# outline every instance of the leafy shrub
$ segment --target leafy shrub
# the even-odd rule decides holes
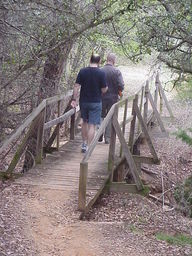
[[[191,145],[192,147],[192,137],[185,131],[180,129],[181,130],[179,130],[175,133],[176,137],[181,139],[183,141],[189,145]],[[192,128],[190,128],[186,131],[190,132],[192,132]]]
[[[159,240],[165,241],[170,244],[183,246],[186,245],[191,245],[192,247],[192,237],[184,235],[184,234],[169,235],[169,234],[162,233],[158,233],[157,235],[156,233],[156,238]]]
[[[179,185],[175,188],[174,195],[175,199],[177,202],[180,208],[185,215],[191,217],[192,219],[192,176],[188,177],[183,184]]]

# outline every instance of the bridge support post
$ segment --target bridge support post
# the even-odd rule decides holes
[[[113,171],[115,159],[115,154],[116,138],[116,132],[114,127],[111,123],[111,135],[109,148],[108,163],[108,171],[111,172]],[[118,106],[115,106],[114,113],[112,119],[113,121],[113,119],[117,119],[118,117]],[[113,179],[113,173],[111,173],[111,182]]]
[[[128,99],[125,100],[124,111],[123,120],[122,129],[123,135],[125,135],[126,121],[127,117],[128,105]],[[122,146],[120,146],[120,157],[122,157]]]
[[[40,115],[40,120],[37,130],[38,128],[37,136],[36,153],[36,155],[35,160],[36,164],[40,164],[42,162],[43,154],[43,144],[44,130],[44,126],[46,114],[46,109],[45,107],[39,115]]]
[[[148,100],[149,86],[149,81],[147,80],[145,87],[145,91],[144,98],[145,96],[144,108],[143,117],[145,125],[147,126],[147,122],[148,112]]]
[[[59,151],[60,141],[60,124],[58,125],[57,134],[57,151]],[[61,112],[61,101],[58,101],[58,107],[57,105],[58,111],[58,118],[60,116]]]
[[[134,104],[138,104],[138,94],[136,94],[134,100],[133,99],[132,113],[133,119],[132,119],[130,127],[129,140],[128,144],[130,148],[130,151],[133,152],[133,148],[135,133],[136,117],[135,109],[134,108]]]
[[[80,163],[80,168],[79,185],[79,189],[78,204],[78,208],[80,211],[84,211],[86,206],[86,188],[87,182],[88,166],[88,162],[84,162]]]

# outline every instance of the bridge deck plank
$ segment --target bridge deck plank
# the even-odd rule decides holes
[[[70,141],[66,143],[62,146],[58,152],[57,151],[51,154],[48,154],[46,158],[43,160],[41,165],[37,165],[26,173],[21,177],[15,181],[18,184],[30,185],[35,186],[39,186],[43,188],[58,190],[62,190],[73,193],[78,193],[79,179],[79,169],[80,163],[84,155],[81,152],[81,136],[77,135],[75,141]],[[95,148],[93,155],[89,158],[89,165],[87,185],[87,203],[91,200],[101,187],[107,178],[108,178],[107,169],[108,145],[101,143]]]
[[[75,140],[66,142],[62,141],[62,145],[59,151],[55,151],[51,154],[48,154],[46,158],[43,160],[41,165],[37,165],[26,173],[21,177],[15,181],[16,183],[35,186],[39,186],[42,188],[57,190],[69,191],[73,194],[78,194],[79,179],[80,163],[83,158],[84,154],[81,153],[81,135],[77,134]],[[89,159],[88,164],[87,190],[87,194],[86,203],[88,208],[93,204],[101,192],[106,182],[109,177],[108,168],[108,153],[109,145],[102,143],[98,143]],[[119,142],[117,138],[116,149],[116,155],[119,155],[120,149]],[[119,121],[123,121],[123,112],[120,108],[119,116],[118,117]],[[127,132],[130,125],[127,125],[125,137],[128,138]]]

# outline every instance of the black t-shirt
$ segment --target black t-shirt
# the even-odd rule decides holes
[[[85,102],[101,102],[101,88],[105,88],[107,86],[106,84],[105,73],[97,67],[87,67],[82,69],[81,69],[77,76],[76,83],[81,85],[80,96],[80,103]]]

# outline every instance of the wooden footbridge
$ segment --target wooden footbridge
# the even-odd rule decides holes
[[[111,109],[98,130],[87,152],[83,155],[80,150],[81,140],[80,134],[77,130],[80,119],[78,110],[70,109],[70,101],[72,93],[57,96],[43,100],[39,106],[26,118],[21,126],[6,140],[1,144],[0,151],[1,156],[6,155],[6,152],[11,150],[15,152],[14,156],[10,163],[8,168],[5,173],[8,175],[14,175],[19,165],[21,165],[28,146],[29,141],[32,136],[36,138],[34,154],[33,153],[34,164],[32,168],[15,180],[16,183],[23,184],[37,185],[43,188],[63,190],[69,191],[78,197],[78,207],[82,214],[86,213],[94,203],[102,192],[106,187],[110,190],[129,191],[133,192],[142,190],[143,186],[140,176],[141,163],[152,164],[159,164],[159,160],[150,135],[151,124],[157,121],[162,134],[167,134],[161,118],[161,113],[164,103],[171,117],[173,117],[173,115],[159,79],[158,73],[156,73],[146,81],[146,82],[136,94],[125,98],[113,105]],[[110,144],[98,143],[98,139],[105,129],[109,122],[111,122],[112,127]],[[141,139],[145,138],[150,154],[146,156],[141,156],[139,150]],[[55,118],[46,122],[46,112],[49,107],[56,109]],[[69,128],[69,138],[65,141],[61,139],[62,127],[67,124]],[[128,184],[124,181],[128,172],[132,177],[134,184]],[[49,138],[45,140],[45,135],[50,134]]]

